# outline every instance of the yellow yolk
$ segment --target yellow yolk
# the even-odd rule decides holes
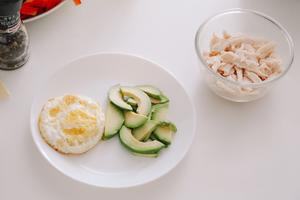
[[[56,108],[52,108],[49,112],[50,116],[52,117],[56,117],[56,115],[60,112],[60,108],[58,107],[54,107]]]
[[[69,112],[62,122],[62,127],[69,127],[63,129],[63,132],[68,135],[78,135],[93,134],[87,131],[90,130],[97,130],[97,119],[94,117],[80,110],[75,110],[70,112]]]
[[[78,102],[78,98],[76,96],[70,95],[66,95],[63,99],[65,104],[68,105],[74,104],[77,100]]]
[[[67,129],[63,129],[64,133],[71,135],[80,135],[84,134],[86,130],[84,129],[86,128],[81,127],[79,128],[75,128]]]

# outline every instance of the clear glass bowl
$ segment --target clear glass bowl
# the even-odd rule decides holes
[[[226,99],[237,102],[249,102],[263,97],[275,83],[288,72],[292,64],[294,57],[294,47],[292,39],[286,30],[276,21],[270,17],[256,11],[243,9],[232,9],[215,15],[206,20],[199,28],[196,34],[195,43],[196,51],[201,63],[204,77],[209,87],[218,95]],[[260,83],[241,83],[230,80],[214,72],[207,64],[202,54],[210,50],[209,44],[213,33],[220,35],[223,31],[227,31],[229,33],[241,33],[255,37],[264,38],[270,41],[274,41],[277,45],[276,50],[276,54],[278,54],[281,60],[281,67],[282,71],[279,75],[272,79],[263,81]]]

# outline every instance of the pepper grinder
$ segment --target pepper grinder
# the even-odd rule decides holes
[[[14,70],[19,68],[23,66],[27,62],[29,55],[28,51],[29,41],[27,31],[20,18],[20,11],[22,4],[23,0],[0,0],[0,69],[5,70]]]

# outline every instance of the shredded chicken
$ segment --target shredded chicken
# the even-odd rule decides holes
[[[254,73],[249,71],[245,71],[245,75],[248,79],[254,83],[260,83],[262,81],[258,75]]]
[[[274,42],[248,36],[243,34],[239,34],[233,35],[228,33],[224,30],[222,37],[219,37],[214,33],[210,42],[210,51],[203,54],[203,55],[207,62],[208,66],[212,68],[213,71],[224,77],[232,81],[243,83],[259,83],[268,79],[272,78],[281,73],[281,63],[279,57],[275,53],[276,44]]]
[[[218,68],[217,72],[219,72],[222,76],[226,76],[225,77],[230,75],[231,73],[232,75],[232,71],[233,65],[231,64],[224,64],[226,65],[222,65],[222,66]]]

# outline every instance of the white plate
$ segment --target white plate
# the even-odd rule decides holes
[[[33,138],[38,148],[44,157],[57,169],[64,174],[78,181],[97,186],[114,188],[129,187],[143,184],[161,177],[172,169],[181,161],[191,145],[195,131],[195,109],[189,97],[176,78],[160,66],[142,58],[130,55],[107,53],[109,54],[99,54],[81,58],[70,63],[59,71],[47,82],[36,96],[31,111],[31,126]],[[163,150],[158,158],[147,158],[135,156],[126,150],[120,143],[118,136],[106,141],[102,141],[87,153],[77,156],[65,156],[55,151],[45,143],[41,137],[37,126],[38,116],[43,105],[49,98],[54,97],[68,93],[72,93],[84,95],[91,97],[99,101],[103,105],[107,96],[107,92],[110,87],[119,83],[123,85],[148,84],[153,84],[160,88],[170,99],[170,104],[169,119],[177,125],[178,131],[175,136],[171,145],[167,148]]]
[[[65,0],[61,2],[51,9],[45,12],[33,17],[28,18],[24,20],[23,19],[23,23],[26,23],[31,22],[46,16],[52,13],[58,9],[64,4],[66,3],[66,0]]]

